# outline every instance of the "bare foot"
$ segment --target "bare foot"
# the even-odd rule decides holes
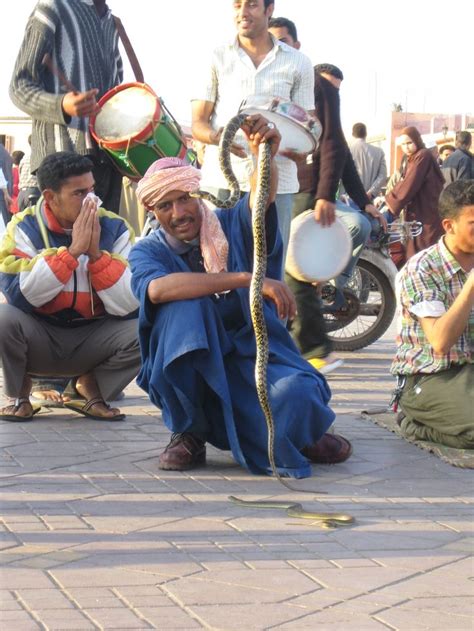
[[[65,402],[67,402],[71,400],[69,396],[61,393],[55,390],[43,390],[39,391],[33,391],[32,396],[36,399],[42,401],[50,400],[55,402],[59,404]]]
[[[75,387],[78,393],[87,401],[97,398],[102,398],[102,396],[97,385],[95,378],[90,372],[81,376],[77,379]],[[106,418],[116,416],[120,414],[120,410],[117,408],[110,408],[105,401],[98,402],[91,406],[90,411],[98,416],[102,416]]]
[[[105,418],[114,417],[120,414],[120,409],[116,408],[112,408],[108,406],[105,402],[97,402],[89,408],[89,412],[94,414],[98,416],[105,417]]]
[[[24,401],[17,407],[14,403],[0,409],[0,415],[6,415],[15,416],[21,418],[30,418],[33,414],[33,407],[29,401]]]

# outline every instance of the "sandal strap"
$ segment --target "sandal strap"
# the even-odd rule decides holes
[[[13,404],[16,409],[17,411],[21,405],[25,403],[30,403],[30,399],[27,397],[20,397],[15,399],[14,404]]]
[[[103,404],[108,410],[110,406],[106,403],[102,397],[97,397],[92,399],[91,399],[85,403],[82,409],[86,412],[90,410],[90,408],[97,404]]]

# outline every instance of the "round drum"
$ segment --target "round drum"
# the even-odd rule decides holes
[[[277,97],[259,96],[253,95],[243,101],[239,111],[248,114],[262,114],[268,121],[273,122],[281,135],[280,151],[294,151],[300,153],[309,153],[315,150],[322,131],[321,125],[317,118],[309,115],[307,111],[291,101]]]
[[[90,118],[90,131],[99,146],[106,151],[121,173],[133,180],[139,180],[153,162],[162,157],[175,157],[186,158],[188,153],[184,137],[178,124],[155,93],[146,83],[128,83],[119,85],[106,93],[99,101],[100,111]]]
[[[297,280],[304,282],[316,282],[325,281],[336,277],[343,271],[348,263],[352,253],[352,240],[348,230],[345,225],[338,217],[331,226],[323,226],[314,220],[314,210],[307,210],[292,220],[286,262],[286,271]]]

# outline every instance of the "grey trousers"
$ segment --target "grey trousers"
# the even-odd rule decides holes
[[[13,306],[0,304],[0,358],[2,363],[4,379],[4,389],[7,396],[15,398],[19,396],[25,374],[36,376],[50,376],[77,377],[90,371],[94,374],[101,394],[105,400],[113,400],[132,380],[138,373],[141,363],[138,335],[138,319],[124,320],[106,318],[75,328],[64,328],[53,325],[34,315],[28,314]]]

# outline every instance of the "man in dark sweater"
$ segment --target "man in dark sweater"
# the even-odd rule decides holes
[[[298,163],[299,193],[294,196],[293,217],[313,207],[315,219],[324,226],[331,226],[337,216],[344,222],[350,233],[353,244],[353,255],[346,268],[336,280],[337,296],[333,308],[344,307],[342,289],[350,277],[371,231],[370,221],[360,210],[376,218],[383,224],[385,220],[370,202],[359,176],[343,133],[340,117],[340,105],[339,88],[344,76],[339,68],[330,64],[315,65],[315,113],[322,126],[322,134],[311,164]],[[297,305],[297,315],[293,321],[291,333],[300,350],[315,368],[325,374],[341,365],[342,361],[331,357],[332,344],[326,332],[321,301],[314,286],[297,280],[286,273],[286,282],[294,293]],[[300,48],[294,23],[287,18],[271,18],[269,25],[270,32],[278,39],[295,48]],[[358,211],[335,200],[341,180],[350,198],[358,205]]]
[[[88,156],[93,160],[97,195],[101,198],[106,208],[118,212],[119,208],[122,177],[103,153],[93,142],[88,131],[89,117],[98,111],[97,100],[123,80],[123,68],[118,46],[118,34],[113,16],[104,0],[69,0],[65,2],[58,0],[39,0],[27,23],[24,38],[18,54],[10,86],[10,96],[14,104],[32,118],[32,139],[31,170],[33,174],[45,157],[58,151],[71,151]]]
[[[299,164],[300,192],[294,198],[293,217],[310,208],[314,208],[315,218],[323,225],[330,226],[337,216],[344,222],[350,233],[353,244],[353,255],[347,266],[336,280],[336,299],[333,306],[335,310],[344,307],[343,288],[349,279],[371,231],[371,226],[366,213],[384,221],[367,196],[353,160],[341,126],[339,88],[343,78],[342,70],[330,64],[315,65],[315,113],[321,123],[323,130],[318,148],[314,155],[312,164]],[[331,357],[332,343],[326,332],[321,301],[313,285],[299,281],[287,274],[286,280],[295,295],[298,314],[293,324],[292,334],[301,351],[318,370],[328,373],[342,363]],[[359,210],[354,209],[336,200],[340,181]]]

